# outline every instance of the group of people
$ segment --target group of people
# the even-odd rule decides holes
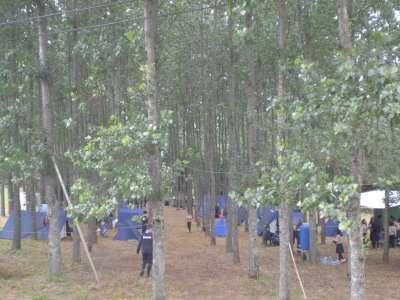
[[[376,220],[374,216],[373,218],[372,216],[369,223],[364,219],[361,222],[361,228],[363,239],[364,244],[368,244],[368,242],[371,241],[371,245],[374,249],[380,247],[380,241],[381,233],[383,229],[381,225],[381,215],[379,215]],[[394,248],[400,239],[400,217],[396,220],[392,215],[390,218],[388,229],[389,243],[390,247]],[[368,235],[369,230],[369,236]]]

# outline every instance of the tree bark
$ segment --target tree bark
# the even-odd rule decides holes
[[[234,43],[233,12],[234,0],[230,0],[229,5],[229,36],[228,40],[229,52],[229,74],[230,78],[229,83],[229,107],[228,130],[228,140],[229,162],[228,190],[233,190],[236,188],[235,175],[237,171],[237,161],[239,154],[237,150],[238,148],[236,136],[236,95],[235,91],[236,85],[235,66],[236,60]],[[237,227],[238,221],[238,206],[233,200],[229,199],[227,204],[228,206],[228,235],[226,241],[226,252],[232,253],[233,264],[238,264],[240,261],[239,248],[238,231]]]
[[[362,152],[360,143],[357,137],[354,137],[351,165],[351,175],[354,181],[358,186],[357,192],[351,197],[348,215],[352,223],[351,226],[349,238],[350,242],[350,261],[351,293],[351,300],[358,300],[365,299],[365,285],[364,262],[364,257],[362,251],[362,242],[360,224],[361,219],[360,206],[360,194],[362,182]],[[352,34],[350,14],[351,6],[351,0],[337,0],[337,9],[339,32],[340,47],[345,55],[349,55],[352,48]]]
[[[310,261],[313,263],[317,263],[317,238],[316,240],[317,235],[316,216],[315,210],[312,210],[309,214],[309,229],[310,237],[309,235],[310,241]]]
[[[320,218],[320,222],[319,220],[320,226],[320,236],[321,244],[324,245],[326,244],[326,240],[325,227],[325,218]]]
[[[44,141],[46,152],[44,160],[43,177],[44,191],[48,205],[49,233],[49,277],[61,275],[61,252],[60,241],[59,222],[58,218],[59,214],[60,204],[56,196],[55,186],[56,186],[54,170],[52,166],[51,157],[54,151],[54,145],[53,128],[54,124],[50,98],[49,83],[49,73],[47,61],[47,46],[48,42],[47,35],[47,23],[46,18],[40,18],[38,22],[38,30],[39,36],[38,40],[39,52],[40,81],[42,112],[42,126],[44,134]],[[39,16],[46,15],[46,5],[44,0],[35,0],[37,7]]]
[[[256,177],[257,149],[257,111],[258,105],[257,92],[255,59],[253,56],[254,47],[252,45],[251,39],[254,38],[250,35],[254,32],[254,17],[250,8],[246,15],[246,27],[249,35],[250,45],[247,45],[245,53],[248,70],[246,85],[245,87],[247,100],[247,112],[248,134],[248,150],[250,165],[249,163],[250,168],[249,172],[253,175],[253,181]],[[249,248],[249,278],[257,278],[259,274],[259,261],[257,245],[257,212],[255,207],[249,207]]]
[[[290,207],[286,201],[282,201],[280,205],[279,214],[279,221],[280,235],[279,256],[280,260],[279,263],[280,269],[279,288],[279,300],[286,300],[290,299],[289,295],[289,256],[290,234],[291,229],[290,224]]]
[[[389,228],[388,230],[389,224],[389,193],[391,193],[387,190],[385,190],[385,194],[384,203],[385,205],[383,213],[384,219],[383,218],[384,238],[383,261],[386,264],[390,263],[389,262]]]
[[[153,280],[152,284],[153,288],[153,299],[158,300],[166,299],[165,281],[164,232],[164,223],[163,206],[161,202],[161,176],[160,153],[160,149],[158,144],[150,144],[148,148],[149,173],[152,185],[151,204],[153,212],[154,239],[153,242],[153,269],[152,276]],[[157,108],[158,86],[158,67],[156,50],[158,46],[158,16],[159,5],[158,0],[144,0],[144,24],[145,40],[146,62],[146,88],[148,121],[150,126],[157,126],[159,113]]]
[[[280,105],[281,111],[277,118],[278,144],[280,145],[284,145],[286,136],[286,132],[284,131],[284,127],[286,120],[286,82],[285,78],[286,74],[286,60],[288,44],[288,32],[289,28],[288,21],[287,0],[279,0],[278,5],[278,41],[279,57],[278,76],[276,86],[278,100]],[[287,300],[290,298],[289,287],[289,253],[291,229],[291,215],[290,206],[288,200],[289,197],[284,197],[281,201],[279,213],[280,243],[280,250],[279,254],[280,262],[279,297],[280,300]],[[285,189],[286,183],[284,179],[281,183],[281,189]],[[279,150],[279,156],[285,156],[286,154],[283,150]]]

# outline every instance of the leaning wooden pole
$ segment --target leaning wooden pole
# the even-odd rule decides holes
[[[76,223],[76,227],[78,231],[80,237],[83,243],[83,246],[90,265],[94,274],[97,283],[100,283],[99,278],[96,269],[89,251],[81,229],[78,223]],[[72,207],[72,203],[67,192],[65,185],[63,181],[62,177],[55,159],[52,155],[51,159],[53,163],[57,176],[58,179],[62,188],[64,195],[67,201],[69,206]]]

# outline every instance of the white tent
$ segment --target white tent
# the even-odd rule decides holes
[[[386,206],[384,205],[385,191],[383,190],[372,190],[374,191],[363,192],[361,193],[360,202],[361,207],[365,208],[376,209],[382,209]],[[400,206],[400,202],[399,195],[397,191],[391,191],[389,198],[389,206],[392,207]]]

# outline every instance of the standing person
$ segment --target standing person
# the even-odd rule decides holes
[[[396,220],[394,224],[396,228],[396,244],[399,244],[400,242],[400,218],[398,218],[397,221]]]
[[[143,216],[141,217],[142,227],[142,236],[146,231],[148,223],[148,219],[147,212],[145,209],[143,212]]]
[[[376,221],[374,217],[371,217],[369,224],[370,232],[370,239],[372,244],[372,248],[379,248],[379,242],[380,226],[378,222]]]
[[[141,250],[142,252],[142,267],[140,272],[140,276],[143,276],[147,264],[147,277],[149,277],[151,272],[153,255],[153,239],[151,227],[149,226],[146,230],[145,232],[140,239],[139,242],[137,249],[137,254],[139,254]]]
[[[333,242],[335,243],[336,247],[336,252],[338,255],[338,261],[342,263],[346,261],[346,260],[343,255],[344,251],[343,242],[343,235],[340,229],[338,228],[337,227],[337,232],[336,237]]]
[[[192,220],[193,218],[192,216],[189,212],[186,217],[187,226],[189,234],[191,231]]]
[[[367,221],[364,219],[362,219],[361,224],[361,230],[363,238],[363,243],[366,244],[367,244],[367,240],[368,226]]]
[[[390,247],[394,248],[395,247],[396,237],[397,231],[395,225],[393,221],[390,221],[389,224],[388,231],[389,235],[389,239]]]

